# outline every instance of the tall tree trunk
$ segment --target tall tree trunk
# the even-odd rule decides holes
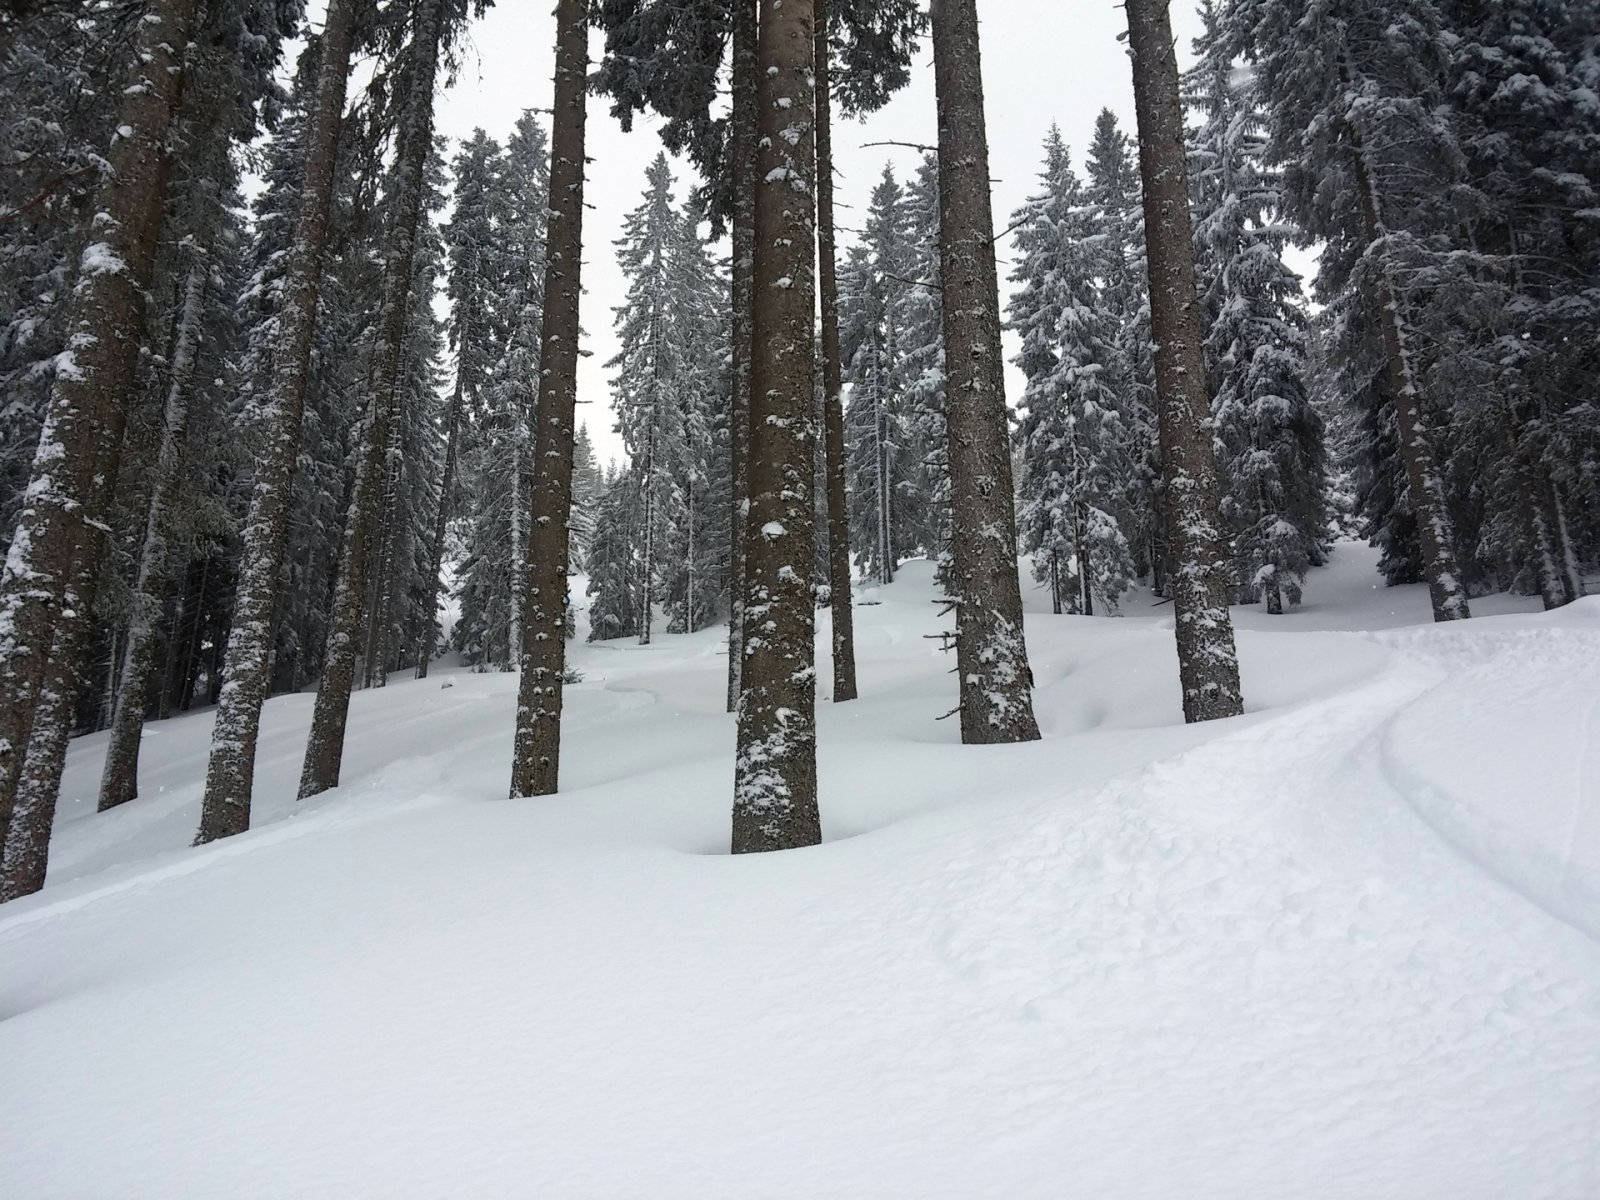
[[[308,127],[305,171],[280,307],[271,391],[261,414],[266,440],[256,465],[253,492],[243,531],[239,578],[224,663],[225,684],[219,696],[199,829],[194,842],[202,844],[249,829],[255,758],[261,709],[270,688],[272,638],[288,530],[290,494],[294,480],[329,225],[335,163],[360,0],[329,0],[325,17],[315,101]]]
[[[641,645],[650,645],[654,602],[655,554],[654,530],[656,517],[654,500],[655,492],[655,445],[654,422],[653,417],[647,441],[642,481],[643,503],[643,554],[642,571],[643,595],[640,611],[638,638]]]
[[[820,842],[816,768],[813,569],[814,545],[815,395],[813,329],[815,305],[813,14],[811,0],[762,0],[759,40],[759,136],[755,235],[753,357],[748,471],[750,506],[745,553],[746,637],[742,695],[739,706],[731,850],[736,853],[784,849]]]
[[[389,231],[383,304],[377,326],[371,409],[358,452],[357,476],[346,523],[323,676],[318,689],[298,793],[301,800],[338,786],[360,632],[363,624],[368,567],[379,518],[392,426],[401,418],[403,352],[412,287],[417,235],[425,204],[424,173],[432,145],[434,94],[446,0],[424,0],[416,15],[410,47],[410,88],[405,104],[396,173],[396,205]]]
[[[1369,280],[1384,347],[1389,387],[1394,400],[1401,454],[1416,519],[1435,622],[1470,618],[1468,599],[1455,556],[1454,529],[1438,464],[1407,344],[1407,333],[1393,277],[1381,202],[1362,131],[1351,127],[1355,145],[1353,159],[1368,255],[1375,262]],[[1341,77],[1348,81],[1349,69],[1341,63]]]
[[[751,404],[753,266],[758,118],[757,0],[734,0],[732,16],[732,97],[730,143],[731,205],[731,344],[730,477],[732,492],[730,510],[728,712],[737,711],[744,658],[745,544],[749,497],[747,462]]]
[[[558,790],[561,722],[566,655],[565,622],[575,440],[586,113],[587,29],[585,0],[558,0],[545,284],[533,480],[533,519],[529,537],[518,704],[510,796],[517,797],[553,794]]]
[[[366,663],[367,687],[386,687],[393,637],[395,556],[399,521],[399,490],[403,450],[401,413],[397,413],[389,432],[389,441],[385,456],[383,497],[381,502],[377,559],[373,582],[373,598],[370,619],[372,635]]]
[[[523,642],[522,623],[524,612],[528,565],[525,547],[524,508],[527,503],[524,481],[526,476],[525,425],[519,413],[513,413],[512,465],[509,507],[510,563],[510,599],[506,629],[506,649],[503,669],[508,671],[520,666]]]
[[[99,812],[136,798],[140,745],[157,642],[156,632],[167,587],[168,527],[180,477],[180,465],[187,436],[190,392],[197,357],[206,283],[210,268],[209,256],[197,250],[187,276],[165,407],[162,439],[158,453],[133,599],[134,611],[128,627],[98,801]]]
[[[1171,580],[1184,715],[1189,722],[1239,715],[1243,708],[1228,598],[1229,572],[1220,512],[1220,489],[1215,462],[1203,347],[1203,325],[1197,293],[1184,140],[1184,117],[1167,0],[1127,0],[1144,204],[1152,334],[1157,381],[1158,426],[1174,572]]]
[[[947,424],[952,521],[951,591],[956,605],[961,734],[965,744],[1036,740],[1039,734],[1032,707],[1017,564],[1013,481],[1003,383],[1003,368],[978,23],[975,0],[933,0],[932,25],[938,116],[938,172],[943,328],[947,362]]]
[[[457,469],[458,445],[464,391],[458,363],[457,383],[446,411],[445,422],[445,451],[440,483],[439,496],[429,550],[429,571],[424,582],[427,596],[417,650],[416,679],[426,679],[435,652],[438,633],[438,604],[445,542]],[[467,338],[463,337],[462,344],[465,348]]]
[[[40,707],[38,701],[52,649],[62,619],[77,553],[88,552],[96,570],[104,545],[99,518],[115,486],[128,402],[144,336],[145,295],[153,272],[169,177],[169,131],[181,96],[184,61],[196,16],[197,0],[152,0],[135,33],[132,70],[120,96],[116,128],[106,159],[108,168],[95,200],[94,239],[83,249],[69,305],[67,349],[59,359],[23,504],[0,578],[0,831],[8,827],[24,758]],[[75,680],[77,663],[64,665]]]
[[[824,420],[824,449],[828,512],[827,532],[832,636],[833,701],[839,702],[857,699],[848,511],[845,478],[845,447],[842,396],[842,365],[839,328],[831,144],[831,69],[828,30],[828,0],[814,0],[816,33],[815,67],[818,285],[820,303]]]

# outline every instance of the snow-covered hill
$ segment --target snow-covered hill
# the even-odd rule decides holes
[[[720,632],[576,648],[585,682],[569,691],[561,797],[506,801],[515,677],[448,671],[354,697],[343,788],[304,805],[292,800],[312,697],[282,697],[266,706],[252,833],[191,850],[210,721],[203,713],[148,728],[143,798],[104,816],[92,813],[103,738],[74,744],[48,888],[0,910],[0,1198],[145,1198],[914,1198],[1595,1200],[1600,1175],[1600,599],[1545,616],[1516,598],[1479,601],[1467,626],[1431,628],[1421,590],[1378,588],[1370,550],[1345,544],[1288,616],[1239,613],[1247,716],[1195,728],[1180,724],[1170,610],[1137,598],[1122,620],[1053,617],[1028,593],[1042,743],[965,749],[942,714],[953,702],[925,563],[857,611],[862,701],[820,708],[824,846],[780,855],[727,856],[733,723],[722,711],[724,648]]]

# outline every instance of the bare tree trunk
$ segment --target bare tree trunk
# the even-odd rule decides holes
[[[732,95],[730,161],[732,203],[731,320],[732,399],[730,415],[731,503],[730,507],[729,634],[728,712],[737,711],[744,656],[744,620],[745,586],[744,551],[749,498],[747,468],[751,398],[753,267],[758,117],[757,0],[734,0],[732,16]]]
[[[735,765],[732,850],[737,853],[785,849],[820,842],[816,768],[813,569],[815,436],[813,327],[815,306],[813,12],[810,0],[762,0],[759,40],[759,128],[754,271],[753,374],[748,471],[751,504],[745,553],[747,635]]]
[[[814,0],[816,37],[815,67],[818,281],[820,303],[824,420],[824,451],[827,486],[830,604],[832,621],[833,702],[851,701],[858,696],[854,650],[851,570],[842,397],[842,366],[839,328],[831,144],[831,68],[828,35],[828,0]]]
[[[262,415],[267,439],[256,467],[253,494],[244,527],[239,580],[224,666],[226,681],[219,697],[197,843],[202,844],[249,829],[255,757],[261,709],[269,691],[274,623],[288,531],[288,510],[299,444],[330,214],[335,161],[360,0],[329,0],[324,23],[317,91],[308,130],[305,172],[281,303],[271,393]]]
[[[1421,408],[1421,396],[1406,343],[1406,329],[1392,275],[1381,204],[1362,132],[1352,127],[1355,144],[1353,159],[1369,257],[1374,257],[1376,269],[1369,276],[1384,346],[1389,387],[1394,401],[1401,453],[1417,524],[1435,622],[1470,618],[1469,604],[1455,555],[1454,531],[1428,425]],[[1341,76],[1348,80],[1349,72],[1341,63]]]
[[[523,516],[527,499],[523,486],[526,473],[525,426],[519,413],[513,413],[511,492],[509,505],[510,563],[510,604],[506,629],[506,650],[503,669],[508,671],[520,666],[523,642],[522,623],[524,612],[528,567]]]
[[[533,519],[529,537],[518,704],[510,795],[516,797],[546,795],[557,792],[566,651],[565,623],[575,438],[586,116],[587,26],[586,0],[558,0],[545,284],[533,481]]]
[[[1220,490],[1214,456],[1203,349],[1203,325],[1197,294],[1184,141],[1184,117],[1167,0],[1127,0],[1143,190],[1152,332],[1157,380],[1158,426],[1174,571],[1171,584],[1185,719],[1190,722],[1239,715],[1243,708],[1228,598],[1229,574],[1220,513]]]
[[[446,411],[445,450],[438,501],[428,560],[430,565],[426,583],[430,602],[426,606],[417,651],[416,679],[426,679],[435,652],[438,632],[438,603],[445,542],[457,467],[458,445],[463,397],[463,388],[458,366],[457,383]]]
[[[379,552],[374,574],[372,611],[369,617],[372,633],[366,664],[367,687],[386,687],[393,636],[393,590],[395,550],[398,533],[398,495],[401,471],[403,414],[397,412],[391,426],[384,470],[385,481],[380,513],[378,546]]]
[[[953,562],[950,575],[957,620],[957,651],[962,741],[968,744],[1035,740],[1040,736],[1032,708],[1017,563],[1013,481],[1003,385],[1003,368],[978,23],[975,0],[933,0],[932,22],[938,115],[938,172],[943,325],[948,374],[946,415],[951,493]]]
[[[24,758],[41,706],[37,703],[63,613],[77,554],[86,551],[97,569],[105,540],[96,526],[103,499],[114,492],[128,402],[144,336],[145,295],[153,272],[169,177],[168,133],[181,96],[184,61],[196,16],[197,0],[153,0],[134,35],[134,64],[120,98],[116,129],[106,159],[108,168],[95,200],[92,239],[82,252],[69,305],[67,349],[59,358],[24,501],[0,578],[0,830],[8,828]],[[77,663],[64,665],[75,680]]]
[[[190,389],[196,364],[206,282],[210,268],[209,256],[198,250],[188,272],[165,408],[162,439],[157,458],[133,600],[134,612],[128,628],[98,802],[99,812],[136,798],[140,744],[157,641],[156,630],[167,587],[168,524],[180,477],[180,465],[187,436]]]
[[[644,537],[642,571],[643,597],[640,609],[638,638],[641,645],[650,645],[654,600],[655,563],[654,559],[655,493],[655,444],[654,421],[653,417],[647,440],[642,482],[643,500],[643,529]]]
[[[364,617],[368,563],[378,518],[392,425],[401,418],[403,351],[412,286],[417,235],[425,201],[424,172],[432,146],[433,106],[445,0],[426,0],[417,12],[411,40],[410,87],[396,168],[396,207],[390,229],[383,304],[377,326],[371,409],[358,454],[357,476],[345,529],[343,548],[332,608],[324,672],[317,694],[298,793],[301,800],[338,786],[358,641]]]

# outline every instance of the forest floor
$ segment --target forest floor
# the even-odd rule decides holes
[[[0,1195],[10,1200],[337,1200],[1061,1198],[1068,1200],[1591,1200],[1600,1195],[1600,597],[1547,616],[1525,598],[1484,598],[1467,625],[1431,627],[1423,589],[1379,587],[1372,550],[1348,542],[1308,581],[1306,605],[1279,618],[1237,609],[1247,715],[1191,728],[1180,723],[1171,609],[1135,596],[1121,619],[1056,617],[1030,583],[1028,632],[1042,742],[964,749],[946,712],[953,696],[928,564],[908,563],[895,584],[857,597],[861,701],[819,705],[824,846],[777,855],[728,856],[733,720],[723,712],[723,632],[573,647],[584,681],[569,690],[560,797],[506,801],[516,678],[446,669],[354,697],[342,788],[304,804],[292,800],[312,696],[279,697],[266,706],[251,833],[192,850],[211,718],[200,712],[146,730],[143,797],[107,815],[93,813],[104,735],[73,743],[48,888],[0,910]]]

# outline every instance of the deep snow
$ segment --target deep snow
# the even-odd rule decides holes
[[[1370,550],[1346,543],[1308,585],[1310,604],[1281,618],[1238,610],[1248,714],[1199,727],[1180,724],[1170,610],[1138,597],[1121,620],[1052,617],[1026,588],[1042,743],[963,749],[945,712],[952,695],[925,563],[856,610],[862,701],[819,708],[824,846],[780,855],[727,856],[733,728],[722,708],[725,657],[719,632],[574,648],[585,682],[569,690],[561,797],[506,801],[515,677],[446,671],[354,697],[343,788],[301,805],[292,800],[312,697],[274,699],[264,718],[253,832],[190,850],[211,718],[203,713],[148,728],[143,799],[104,816],[92,813],[104,736],[73,744],[48,888],[0,910],[0,1196],[8,1200],[527,1197],[985,1197],[1183,1200],[1293,1196],[1301,1200],[1595,1200],[1600,1175],[1600,598],[1546,616],[1516,597],[1477,601],[1467,626],[1429,627],[1423,590],[1378,588]]]

